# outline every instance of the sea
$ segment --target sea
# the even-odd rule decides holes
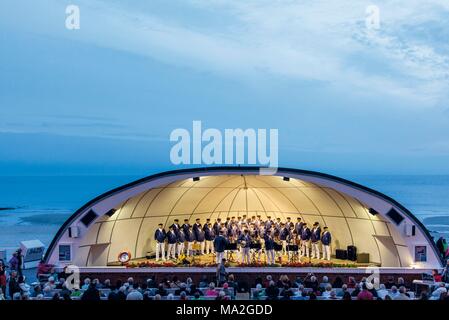
[[[8,256],[14,250],[19,247],[21,241],[38,239],[48,246],[57,231],[65,220],[75,211],[91,199],[105,192],[114,188],[141,178],[137,176],[114,175],[116,176],[8,176],[0,177],[0,250],[6,250]],[[395,199],[406,207],[420,219],[432,234],[437,235],[449,236],[449,175],[343,175],[342,177],[361,184],[381,192]]]

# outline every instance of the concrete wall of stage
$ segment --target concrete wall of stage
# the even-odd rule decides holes
[[[373,272],[378,273],[380,279],[380,283],[385,283],[393,276],[395,280],[399,277],[403,277],[407,285],[411,286],[413,280],[422,279],[422,273],[431,273],[432,269],[396,268],[314,268],[303,267],[299,268],[285,267],[229,267],[227,270],[228,274],[234,274],[236,282],[243,283],[249,286],[253,286],[257,278],[265,279],[266,275],[271,275],[275,281],[282,275],[286,274],[293,282],[297,276],[304,277],[311,273],[317,276],[319,281],[324,276],[328,276],[331,283],[339,276],[346,283],[349,277],[352,276],[359,282],[363,277],[369,277]],[[133,277],[134,280],[140,283],[145,282],[149,277],[153,277],[158,283],[166,279],[172,280],[175,275],[182,281],[189,277],[197,284],[205,275],[210,282],[215,282],[216,268],[210,267],[196,268],[198,267],[172,267],[150,268],[103,267],[86,267],[80,269],[80,278],[82,282],[86,278],[93,279],[98,278],[101,282],[109,278],[113,284],[118,280],[126,281],[127,277]]]

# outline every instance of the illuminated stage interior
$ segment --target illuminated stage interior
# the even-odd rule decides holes
[[[292,266],[296,264],[300,264],[306,266],[311,266],[323,268],[335,267],[340,268],[379,267],[379,264],[371,263],[359,263],[355,261],[338,259],[325,260],[302,257],[289,258],[287,254],[282,255],[281,259],[277,258],[275,265],[271,266],[267,264],[263,253],[260,260],[256,257],[252,257],[251,265],[256,266],[272,267],[274,268],[284,266]],[[199,266],[212,266],[216,265],[215,260],[215,254],[206,254],[204,255],[196,256],[187,258],[188,264],[183,264],[181,260],[175,259],[163,261],[162,260],[156,261],[154,257],[149,259],[143,258],[133,259],[128,262],[129,266],[136,267],[144,267],[147,265],[153,267],[163,267],[170,263],[180,267]],[[231,258],[227,262],[227,266],[232,267],[242,266],[239,253],[234,253],[232,257],[225,255],[226,258]],[[108,266],[121,266],[122,264],[118,262],[108,263]]]

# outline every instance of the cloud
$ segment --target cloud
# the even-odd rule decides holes
[[[32,26],[35,32],[40,32],[153,58],[168,63],[233,77],[255,79],[265,76],[270,76],[311,81],[334,88],[344,94],[361,95],[398,99],[408,106],[433,106],[446,99],[449,85],[449,53],[442,41],[432,41],[420,38],[407,30],[413,27],[425,26],[428,30],[448,27],[449,6],[446,1],[408,1],[406,6],[396,1],[378,1],[381,26],[377,31],[368,30],[365,25],[366,8],[373,3],[366,1],[302,1],[234,0],[190,1],[183,3],[184,7],[217,17],[226,17],[225,22],[209,27],[207,23],[195,24],[178,12],[167,13],[162,17],[154,14],[151,5],[146,6],[140,3],[139,12],[131,6],[109,1],[83,1],[79,2],[81,12],[81,30],[72,32],[56,26],[51,20],[60,19],[64,4],[56,1],[51,2],[53,10],[49,11],[41,7],[36,10],[46,10],[51,22]]]
[[[425,23],[442,24],[438,19],[443,2],[439,1],[424,5],[417,1],[410,2],[407,10],[402,9],[402,4],[389,4],[381,7],[381,27],[379,31],[372,32],[365,27],[365,9],[369,2],[354,5],[354,1],[341,1],[337,2],[317,1],[303,3],[295,1],[216,1],[206,2],[193,1],[191,5],[204,6],[217,12],[224,10],[236,18],[220,32],[210,32],[205,28],[201,30],[190,30],[188,25],[168,25],[148,15],[140,17],[140,26],[149,28],[148,39],[155,41],[156,47],[163,48],[176,57],[176,61],[184,61],[194,67],[207,68],[221,72],[247,76],[263,72],[277,76],[303,79],[328,83],[343,91],[359,92],[363,94],[384,95],[402,98],[414,103],[431,106],[445,97],[448,88],[449,56],[436,53],[437,43],[416,43],[413,35],[402,30],[406,26]],[[379,55],[377,63],[395,69],[394,73],[378,71],[375,64],[367,70],[360,67],[366,56]],[[122,14],[123,24],[138,28],[136,24],[128,24],[130,17]],[[360,61],[347,61],[354,52],[359,52]],[[145,40],[145,33],[138,37]]]

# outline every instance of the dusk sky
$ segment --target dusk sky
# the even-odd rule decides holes
[[[335,173],[352,173],[449,174],[449,0],[407,1],[407,6],[398,1],[363,1],[184,0],[118,1],[2,0],[0,4],[0,175],[69,174],[149,174],[161,170],[178,168],[170,162],[170,133],[177,128],[191,129],[193,120],[201,120],[205,128],[279,129],[279,166]],[[66,29],[66,7],[72,3],[80,8],[80,30]],[[379,7],[379,29],[373,29],[366,25],[368,5]]]

